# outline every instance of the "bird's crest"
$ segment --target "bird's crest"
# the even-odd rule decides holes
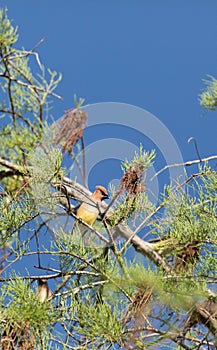
[[[97,190],[100,191],[104,199],[109,198],[108,193],[105,187],[100,185],[96,186],[96,192]]]

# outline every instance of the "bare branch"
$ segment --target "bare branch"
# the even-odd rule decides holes
[[[158,171],[151,179],[151,181],[160,174],[164,171],[171,168],[176,167],[190,166],[196,164],[198,164],[202,162],[207,162],[214,159],[217,159],[217,155],[213,156],[211,156],[206,158],[200,159],[189,161],[182,163],[167,165]]]
[[[20,173],[22,175],[28,173],[28,172],[27,168],[22,167],[24,166],[17,165],[1,157],[0,158],[0,163],[1,165],[6,167],[10,169]]]
[[[34,126],[33,125],[30,121],[30,120],[26,118],[21,114],[16,112],[12,112],[11,110],[7,109],[0,109],[0,113],[2,113],[13,114],[21,119],[26,123],[36,136],[38,136],[38,132],[36,131]]]
[[[18,79],[12,77],[8,77],[8,76],[4,74],[0,74],[0,78],[1,77],[11,80],[9,81],[13,81],[20,85],[25,87],[34,91],[38,90],[43,92],[47,92],[46,93],[55,97],[58,99],[62,100],[63,98],[59,95],[51,91],[45,89],[41,87],[37,86],[33,84],[29,84],[22,81]]]

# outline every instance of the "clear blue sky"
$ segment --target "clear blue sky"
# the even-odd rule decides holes
[[[46,41],[39,49],[40,57],[43,64],[63,74],[63,79],[57,92],[63,96],[63,102],[56,101],[52,112],[55,118],[59,118],[67,108],[73,107],[73,94],[84,97],[88,104],[99,102],[124,102],[143,108],[151,112],[167,126],[177,142],[183,156],[184,160],[195,159],[196,155],[193,144],[187,145],[187,139],[191,136],[196,137],[202,158],[216,153],[217,112],[213,112],[206,114],[199,105],[198,96],[204,87],[202,80],[206,78],[207,74],[217,75],[216,65],[217,59],[217,2],[213,0],[182,1],[172,0],[112,0],[108,1],[98,0],[46,0],[29,1],[25,0],[1,0],[1,6],[7,5],[9,12],[9,16],[19,28],[20,38],[18,44],[30,50],[44,36],[48,37]]]

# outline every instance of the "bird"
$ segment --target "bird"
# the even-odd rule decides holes
[[[76,213],[77,218],[79,218],[90,226],[93,226],[99,214],[99,206],[102,201],[109,198],[108,192],[107,191],[105,187],[101,185],[97,185],[95,190],[90,197],[90,199],[88,199],[79,206]],[[77,220],[76,220],[73,231],[73,234],[75,231],[77,235],[78,234],[83,238],[85,234],[89,231],[89,228]]]
[[[42,278],[39,278],[38,281],[38,293],[40,302],[42,303],[48,299],[52,294],[48,286],[47,280]]]

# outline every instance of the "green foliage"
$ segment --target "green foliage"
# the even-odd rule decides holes
[[[18,39],[17,28],[14,28],[11,23],[7,16],[7,9],[0,9],[0,46],[1,50],[3,50],[8,51],[11,47]]]
[[[56,147],[50,146],[51,147],[45,149],[43,146],[38,146],[33,152],[29,153],[28,159],[30,166],[31,177],[34,184],[35,183],[50,183],[55,177],[58,173],[60,169],[62,161],[62,154],[60,150]]]
[[[206,90],[200,95],[200,104],[206,109],[211,110],[215,110],[217,106],[217,81],[214,77],[210,76],[209,75],[210,80],[206,80],[205,82],[207,86]]]
[[[13,199],[7,196],[0,199],[0,229],[1,233],[0,240],[0,247],[11,246],[15,237],[14,234],[25,222],[30,220],[33,209],[30,201],[22,200],[21,198],[17,200],[13,200]]]
[[[122,164],[122,171],[125,172],[125,171],[130,169],[131,168],[135,169],[138,165],[141,166],[144,171],[153,164],[153,161],[156,155],[154,150],[149,151],[145,151],[143,150],[143,146],[144,145],[140,144],[139,153],[137,152],[135,152],[135,156],[134,157],[131,161],[129,161],[126,159]]]
[[[217,266],[217,252],[216,245],[214,246],[208,243],[203,245],[203,255],[200,260],[198,268],[199,271],[201,276],[209,276],[209,280],[211,284],[215,284],[216,280],[215,278],[216,274]],[[200,278],[203,279],[203,277]]]
[[[143,294],[149,290],[155,295],[157,300],[173,308],[178,310],[181,308],[187,311],[195,305],[196,301],[205,297],[206,295],[203,282],[197,280],[196,278],[194,279],[186,277],[186,273],[182,276],[178,276],[176,275],[167,277],[163,275],[160,271],[155,271],[150,267],[146,268],[138,264],[134,264],[129,267],[129,272],[131,280],[125,282],[133,286],[139,288],[143,290]]]
[[[75,269],[78,265],[80,263],[89,259],[94,255],[95,251],[92,249],[83,245],[81,239],[73,236],[73,222],[71,226],[70,232],[65,232],[62,228],[58,231],[54,229],[55,239],[55,246],[60,253],[59,255],[60,263],[62,267],[63,271],[71,270]],[[78,257],[80,258],[75,258]]]
[[[3,327],[4,331],[9,332],[11,327],[15,329],[18,334],[21,334],[23,329],[28,326],[29,333],[33,335],[36,341],[40,343],[40,339],[41,339],[43,335],[43,339],[47,339],[52,329],[52,326],[56,319],[55,312],[54,313],[48,302],[41,303],[37,294],[34,290],[31,289],[29,283],[21,279],[17,280],[12,280],[8,283],[3,285],[1,289],[1,296],[0,294],[1,302],[0,317],[4,322]]]
[[[18,39],[17,30],[13,28],[5,10],[0,10],[0,84],[3,98],[0,104],[1,121],[5,124],[0,133],[0,178],[2,184],[0,202],[0,234],[1,261],[2,285],[0,296],[1,307],[0,314],[2,335],[12,335],[11,330],[16,329],[16,337],[34,341],[38,349],[55,348],[56,342],[64,348],[87,349],[113,349],[128,348],[133,349],[160,348],[165,345],[171,347],[172,341],[180,345],[180,340],[192,347],[213,342],[214,331],[210,324],[215,317],[211,310],[208,318],[199,314],[193,324],[196,330],[194,336],[187,330],[187,320],[191,320],[193,310],[198,310],[201,300],[216,303],[216,285],[217,223],[216,204],[217,182],[216,172],[206,164],[198,167],[198,172],[193,174],[182,183],[177,182],[165,187],[156,208],[152,203],[145,185],[146,171],[153,163],[155,151],[144,151],[142,145],[131,161],[125,160],[122,164],[123,177],[118,189],[110,188],[113,199],[105,218],[101,217],[94,227],[109,240],[109,244],[95,245],[94,232],[88,234],[89,245],[78,244],[73,236],[74,222],[74,200],[81,200],[76,190],[83,195],[82,188],[69,179],[63,179],[62,153],[55,143],[55,128],[49,127],[51,97],[59,97],[53,92],[62,77],[54,71],[45,69],[35,51],[18,50],[13,46]],[[33,257],[37,257],[39,272],[52,274],[54,288],[52,300],[41,303],[33,285],[22,280],[19,274],[8,277],[11,267],[16,268],[21,258],[27,258],[32,272]],[[215,109],[217,105],[217,81],[212,77],[207,89],[201,96],[201,104],[207,109]],[[84,147],[77,144],[70,153],[79,169],[79,152],[85,160]],[[80,108],[85,100],[74,95],[75,108]],[[32,70],[32,58],[37,60],[38,66]],[[119,228],[122,236],[115,239]],[[56,332],[55,324],[61,329],[60,333]],[[9,250],[9,255],[4,255],[4,249]],[[127,231],[127,235],[120,230],[124,227]],[[144,229],[139,237],[137,231]],[[151,241],[156,236],[160,241]],[[62,134],[66,135],[68,130],[64,129]],[[16,347],[21,344],[17,338]],[[86,167],[83,162],[83,174]]]
[[[80,334],[84,335],[86,339],[90,342],[94,344],[96,349],[99,343],[106,344],[106,342],[110,342],[112,344],[120,342],[123,335],[122,325],[119,319],[118,320],[119,311],[116,305],[112,307],[105,302],[102,304],[94,305],[90,299],[86,297],[85,302],[78,302],[73,305],[76,311],[76,318],[79,324],[76,329]]]
[[[74,94],[74,104],[78,109],[81,108],[85,101],[85,99],[80,97],[79,98],[78,100],[76,94]]]
[[[9,124],[2,130],[0,148],[0,153],[2,157],[11,159],[11,161],[15,161],[17,164],[22,165],[28,153],[29,152],[34,148],[37,141],[38,141],[38,137],[33,133],[30,132],[24,125],[20,125],[15,132],[14,129],[13,131],[12,125]]]
[[[125,160],[122,164],[122,170],[123,172],[122,183],[119,191],[119,188],[116,193],[114,188],[110,187],[110,191],[114,197],[118,193],[120,194],[116,199],[114,205],[114,209],[112,217],[110,217],[110,224],[113,226],[117,225],[120,221],[126,220],[129,225],[133,227],[137,226],[142,218],[150,213],[154,209],[152,204],[147,193],[145,192],[146,188],[144,183],[146,175],[147,168],[151,166],[154,158],[155,158],[155,151],[153,150],[149,152],[143,150],[142,144],[140,146],[139,153],[135,151],[135,156],[131,161]],[[129,187],[133,181],[136,183],[131,187]],[[126,179],[125,181],[126,174],[128,174]]]
[[[7,19],[6,10],[1,10],[0,15],[2,19],[0,31],[1,34],[0,39],[1,54],[0,69],[3,78],[1,82],[1,86],[2,90],[5,94],[5,99],[9,91],[9,98],[2,102],[0,106],[1,111],[9,111],[12,106],[12,114],[26,123],[33,128],[35,133],[38,133],[38,126],[42,127],[41,123],[42,119],[42,106],[48,108],[49,104],[48,99],[61,80],[61,74],[58,75],[56,72],[49,69],[46,72],[34,52],[29,52],[12,48],[11,45],[16,42],[17,38],[16,30],[11,26],[11,22]],[[39,72],[36,78],[31,71],[31,57],[36,57],[39,64]],[[33,124],[25,115],[29,116],[34,116]],[[47,73],[49,78],[46,77]]]
[[[154,224],[157,228],[158,232],[161,236],[170,237],[175,241],[182,243],[190,242],[195,240],[201,242],[212,240],[216,240],[216,225],[217,221],[216,214],[216,173],[206,166],[203,168],[199,167],[199,176],[192,178],[191,184],[188,184],[187,191],[179,187],[179,189],[172,190],[168,188],[164,195],[163,200],[165,204],[166,215],[164,220]]]
[[[110,218],[110,222],[111,226],[115,226],[122,221],[125,220],[131,228],[136,228],[143,218],[148,215],[152,212],[154,208],[152,203],[149,199],[147,193],[141,193],[137,194],[136,199],[132,198],[128,199],[127,197],[127,193],[119,195],[114,204],[114,209],[113,214]],[[111,193],[115,193],[111,186],[110,191]]]

